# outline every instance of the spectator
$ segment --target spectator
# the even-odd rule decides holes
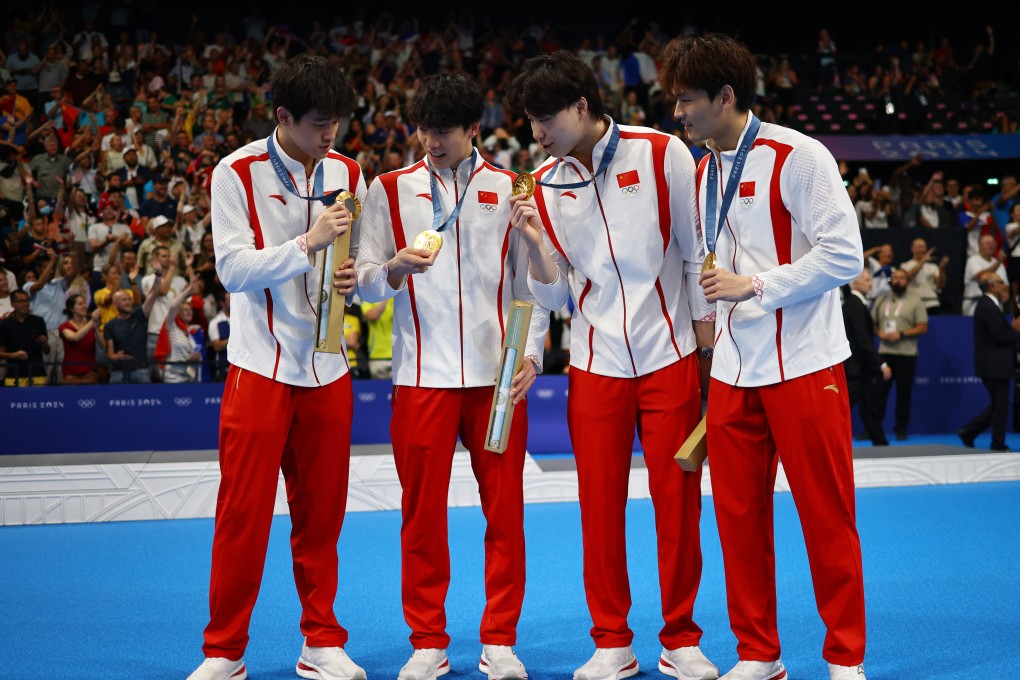
[[[372,379],[387,380],[392,378],[392,343],[393,321],[393,299],[390,298],[382,302],[376,303],[363,302],[361,306],[362,315],[368,326],[368,346],[367,351],[370,375]]]
[[[1002,227],[1011,221],[1011,214],[1012,208],[1020,202],[1018,195],[1020,192],[1020,186],[1015,175],[1007,175],[1001,178],[999,185],[1000,191],[991,198],[992,208],[996,224]]]
[[[148,277],[152,272],[153,255],[158,248],[166,248],[175,267],[180,271],[184,269],[184,247],[173,235],[173,223],[166,216],[157,215],[148,221],[148,232],[152,235],[141,243],[138,250],[138,260],[143,269],[143,274]]]
[[[88,227],[88,240],[92,253],[93,285],[101,279],[103,271],[112,259],[116,261],[116,252],[117,248],[125,250],[131,248],[133,241],[133,235],[128,225],[118,222],[115,209],[112,204],[107,204],[102,210],[102,221],[95,223]]]
[[[11,288],[8,276],[0,276],[0,320],[5,318],[14,311],[14,308],[10,296]]]
[[[174,383],[197,382],[199,378],[199,369],[202,358],[201,353],[197,351],[196,342],[192,332],[193,308],[189,300],[197,279],[193,279],[170,303],[167,316],[160,334],[154,356],[161,366],[163,382]]]
[[[503,105],[499,100],[495,89],[490,88],[486,91],[483,111],[480,123],[480,135],[483,139],[489,136],[498,128],[503,127],[504,113]]]
[[[97,327],[102,312],[97,308],[88,316],[88,306],[84,296],[72,293],[67,299],[64,312],[69,319],[59,326],[60,339],[64,347],[64,355],[62,363],[62,378],[64,384],[72,385],[93,384],[97,383],[96,356]]]
[[[4,386],[41,386],[46,384],[46,370],[43,363],[43,355],[51,353],[45,321],[40,317],[30,313],[31,308],[28,292],[17,290],[10,294],[13,312],[0,322],[0,359],[7,359],[7,368],[4,380]]]
[[[918,355],[918,337],[926,333],[928,317],[924,304],[919,297],[908,289],[908,277],[904,269],[895,269],[890,280],[891,293],[875,302],[872,313],[877,335],[880,339],[879,352],[882,362],[891,369],[891,379],[876,383],[873,391],[865,396],[866,405],[862,412],[862,420],[876,447],[889,445],[882,427],[890,388],[894,383],[897,391],[894,432],[898,440],[907,440],[910,415],[912,390]]]
[[[918,212],[918,220],[919,226],[931,228],[947,228],[955,225],[956,221],[953,215],[946,206],[942,171],[936,171],[922,192]]]
[[[944,201],[947,207],[955,217],[964,208],[963,201],[963,197],[960,191],[960,184],[958,179],[950,177],[945,180],[945,191]]]
[[[177,202],[168,192],[168,180],[162,176],[153,176],[152,181],[154,190],[152,196],[144,200],[139,211],[143,224],[147,226],[152,219],[161,215],[167,219],[172,228],[177,216]]]
[[[979,242],[979,252],[967,259],[964,273],[963,312],[964,316],[973,316],[978,301],[984,297],[987,291],[981,289],[979,285],[980,280],[991,274],[995,274],[999,280],[1006,282],[1007,286],[1009,282],[1004,264],[1005,254],[1000,250],[997,254],[995,240],[992,235],[982,235]]]
[[[975,370],[989,394],[991,404],[956,433],[966,446],[973,448],[975,437],[990,425],[992,429],[991,450],[1003,452],[1008,451],[1005,436],[1008,418],[1010,385],[1014,377],[1020,317],[1013,319],[1011,323],[1006,318],[1003,307],[1009,296],[1009,285],[995,273],[986,273],[977,282],[982,295],[976,305],[974,316],[974,360]]]
[[[996,236],[997,246],[1002,240],[1002,235],[995,221],[992,202],[985,201],[983,192],[978,187],[970,187],[963,204],[964,208],[960,213],[959,222],[967,231],[967,257],[977,254],[979,250],[979,242],[982,235],[989,234]]]
[[[101,272],[104,286],[96,291],[93,297],[96,308],[100,314],[97,330],[99,338],[100,352],[105,350],[105,341],[102,334],[107,323],[117,316],[117,309],[113,302],[113,294],[123,289],[123,280],[122,269],[116,264],[108,264]],[[133,292],[128,288],[129,293]]]
[[[899,266],[908,275],[910,292],[919,298],[924,305],[929,316],[940,314],[940,303],[939,296],[945,284],[946,278],[946,268],[950,261],[948,255],[939,256],[935,248],[929,249],[924,239],[918,238],[912,242],[911,248],[912,258]]]
[[[865,395],[871,393],[873,383],[879,380],[889,380],[892,375],[891,368],[881,360],[875,345],[874,322],[869,309],[869,296],[872,290],[872,277],[866,268],[850,285],[844,288],[842,309],[844,322],[852,355],[844,361],[848,392],[848,397],[851,408]]]
[[[28,99],[18,92],[18,84],[16,79],[10,78],[4,83],[5,93],[0,99],[0,110],[11,115],[15,127],[22,127],[32,114],[33,108]]]
[[[178,270],[177,264],[172,260],[170,251],[167,247],[160,245],[155,247],[149,260],[150,273],[144,276],[141,283],[141,291],[147,302],[150,293],[155,290],[157,294],[150,312],[146,314],[148,321],[148,335],[147,358],[152,360],[160,333],[169,314],[172,301],[189,286],[188,282],[177,274]],[[157,229],[166,229],[168,223],[158,225]],[[158,217],[157,220],[166,218]]]
[[[348,362],[351,372],[352,378],[361,379],[370,377],[360,356],[363,352],[362,341],[362,318],[351,309],[344,316],[344,336],[347,349]]]
[[[212,368],[213,380],[220,382],[224,381],[229,367],[227,356],[227,350],[230,333],[230,292],[223,291],[221,302],[221,309],[212,319],[209,323],[209,362]]]
[[[58,140],[56,135],[48,134],[43,142],[44,152],[33,157],[29,163],[29,168],[32,174],[32,183],[36,196],[54,201],[62,188],[61,182],[68,174],[72,161],[66,154],[60,153]]]
[[[38,74],[42,68],[42,63],[38,56],[31,51],[28,39],[23,37],[18,40],[16,51],[7,57],[5,67],[16,82],[18,90],[31,102],[35,103],[39,93],[39,85]]]
[[[836,60],[837,48],[827,29],[821,28],[819,34],[816,51],[819,61],[819,74],[818,91],[824,91],[838,84],[838,72]]]
[[[158,295],[158,289],[152,288],[142,308],[136,308],[131,294],[125,290],[118,291],[112,295],[112,301],[117,310],[117,316],[106,324],[104,331],[106,347],[106,355],[111,364],[110,382],[114,384],[125,383],[149,383],[151,379],[147,355],[147,318]]]
[[[39,280],[31,291],[32,307],[44,321],[49,335],[46,356],[46,369],[53,384],[59,384],[61,376],[60,368],[63,358],[63,344],[60,339],[59,327],[65,319],[64,312],[66,301],[69,296],[76,294],[85,296],[87,305],[91,302],[91,294],[89,285],[77,270],[74,259],[70,254],[63,254],[57,261],[53,280],[48,280],[46,267],[44,268]],[[57,256],[51,248],[44,251],[51,260]]]
[[[894,253],[891,244],[886,243],[868,249],[864,252],[865,262],[865,267],[872,276],[871,291],[869,295],[869,308],[876,299],[890,292],[889,283],[893,267]]]
[[[1010,305],[1014,315],[1017,315],[1018,299],[1020,295],[1020,203],[1016,203],[1011,208],[1009,221],[1004,228],[1008,245],[1009,257],[1008,279],[1011,285]]]
[[[123,187],[126,201],[132,209],[139,209],[145,199],[144,187],[151,177],[151,171],[139,163],[137,150],[133,147],[126,147],[123,153],[124,166],[117,173],[120,177],[121,183]]]

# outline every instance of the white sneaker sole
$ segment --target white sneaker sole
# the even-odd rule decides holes
[[[595,677],[589,677],[577,670],[573,676],[573,680],[622,680],[636,675],[640,669],[636,656],[632,661],[622,667],[615,673],[607,676]]]
[[[663,674],[682,680],[716,680],[720,677],[718,671],[712,672],[695,677],[689,675],[681,674],[679,670],[663,658],[661,656],[657,667]]]
[[[448,657],[439,666],[436,670],[435,675],[436,678],[448,674],[450,671],[450,665]],[[416,675],[406,675],[402,673],[398,675],[398,680],[428,680],[428,675],[423,678]]]
[[[480,659],[478,668],[482,673],[486,674],[489,680],[527,680],[528,676],[526,672],[522,674],[507,674],[502,676],[498,676],[490,673],[489,665],[486,658],[483,655]]]
[[[295,672],[300,677],[310,680],[367,680],[366,673],[362,670],[357,671],[351,676],[332,675],[323,671],[318,667],[302,658],[300,658],[296,666]]]

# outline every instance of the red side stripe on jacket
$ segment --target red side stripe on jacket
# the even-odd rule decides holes
[[[397,252],[407,247],[399,204],[397,181],[401,175],[413,173],[425,165],[424,160],[404,169],[380,175],[377,180],[381,182],[387,197],[395,243],[395,247]],[[407,283],[416,339],[416,386],[420,387],[421,367],[421,355],[422,349],[420,324],[417,312],[413,279],[413,275],[409,275]]]
[[[566,258],[565,252],[559,243],[549,217],[548,208],[545,201],[544,188],[539,186],[534,193],[534,197],[539,214],[546,232],[549,236],[552,244],[561,255]],[[538,172],[535,176],[537,180],[542,178],[554,166],[550,164]]]
[[[264,238],[255,202],[251,170],[251,165],[256,162],[264,162],[269,160],[269,152],[256,156],[251,156],[237,160],[231,166],[238,176],[245,190],[250,219],[250,225],[253,231],[256,249],[260,250],[265,248]],[[272,377],[275,381],[277,375],[281,354],[281,345],[274,332],[273,298],[270,289],[266,288],[264,292],[267,306],[267,325],[270,333],[276,343],[276,353]]]
[[[780,184],[781,172],[786,161],[794,147],[768,139],[759,139],[754,142],[753,147],[766,146],[772,149],[776,155],[769,188],[770,214],[773,230],[778,265],[790,264],[792,260],[792,218],[782,199]],[[781,308],[776,310],[776,345],[781,381],[785,380],[781,338],[783,317]]]

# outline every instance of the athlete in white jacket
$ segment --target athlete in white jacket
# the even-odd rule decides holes
[[[239,680],[248,676],[242,657],[248,642],[248,627],[262,577],[280,470],[284,472],[292,521],[292,548],[296,585],[302,608],[300,628],[305,640],[296,670],[301,677],[324,680],[365,680],[365,673],[343,651],[348,636],[333,612],[338,576],[337,544],[345,512],[348,479],[353,399],[345,354],[314,354],[315,309],[324,249],[338,236],[352,229],[352,252],[356,252],[356,225],[342,203],[304,199],[346,189],[365,198],[365,184],[357,163],[330,151],[342,116],[353,110],[355,94],[340,70],[321,57],[302,56],[285,63],[273,77],[272,89],[279,125],[270,138],[247,145],[222,160],[215,169],[212,184],[212,220],[218,275],[232,297],[230,363],[222,400],[219,438],[221,479],[217,503],[210,586],[210,621],[204,632],[206,661],[190,676],[190,680]],[[337,291],[349,295],[356,287],[353,258],[333,274]]]
[[[673,457],[702,416],[697,344],[711,345],[712,313],[696,283],[702,255],[694,210],[694,163],[688,150],[679,140],[647,128],[619,126],[606,116],[592,71],[574,55],[563,51],[530,60],[510,87],[511,102],[529,116],[535,138],[552,158],[534,173],[540,184],[532,200],[514,198],[514,223],[528,244],[532,290],[541,304],[559,310],[570,296],[575,309],[571,330],[571,368],[569,374],[568,423],[577,466],[584,550],[584,581],[597,653],[574,673],[575,680],[617,680],[639,672],[627,618],[631,602],[626,560],[625,517],[635,427],[641,440],[655,510],[663,622],[659,637],[663,646],[659,669],[679,678],[716,678],[719,673],[698,648],[702,632],[693,620],[693,608],[701,576],[700,532],[701,472],[683,472]]]
[[[782,461],[801,518],[818,608],[827,629],[823,652],[833,680],[862,680],[865,643],[864,596],[860,544],[855,523],[854,479],[848,394],[842,363],[850,354],[836,289],[862,272],[863,254],[857,218],[831,154],[818,142],[789,129],[759,122],[750,112],[757,68],[747,47],[729,37],[716,34],[672,42],[667,49],[661,78],[665,90],[677,98],[676,113],[693,142],[707,141],[712,152],[699,167],[698,204],[707,244],[717,224],[717,267],[700,276],[707,299],[718,302],[717,331],[707,423],[713,497],[723,551],[731,626],[737,638],[739,662],[724,680],[777,680],[788,677],[781,659],[776,614],[772,500],[778,460]]]
[[[541,356],[548,325],[547,310],[534,306],[523,368],[514,379],[510,398],[516,402],[507,449],[502,455],[484,450],[490,407],[512,300],[534,301],[527,284],[527,256],[517,232],[511,228],[509,200],[514,175],[485,163],[473,147],[483,107],[482,95],[476,84],[462,76],[443,75],[424,79],[407,111],[427,156],[407,168],[382,175],[372,184],[365,211],[357,269],[361,296],[372,303],[394,296],[392,443],[402,490],[402,603],[414,652],[399,674],[400,680],[432,680],[448,671],[445,601],[451,575],[447,534],[447,500],[453,456],[458,435],[470,454],[487,523],[485,538],[485,606],[479,630],[483,647],[478,667],[492,680],[526,677],[525,668],[513,652],[524,593],[523,471],[527,428],[525,396],[541,366]],[[429,228],[441,232],[442,248],[429,251],[414,246],[416,237]]]

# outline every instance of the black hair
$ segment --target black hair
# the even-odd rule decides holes
[[[748,111],[754,102],[757,70],[753,56],[747,46],[732,37],[717,32],[706,35],[673,40],[664,50],[659,79],[665,93],[670,97],[675,97],[682,90],[704,90],[710,100],[714,99],[726,84],[734,90],[736,108],[740,111]]]
[[[601,119],[605,112],[604,106],[595,76],[591,68],[574,53],[563,49],[553,53],[541,54],[526,61],[521,71],[509,85],[507,100],[513,110],[533,116],[551,116],[574,104],[582,98],[588,102],[588,115],[595,120]]]
[[[417,89],[407,109],[407,119],[417,127],[438,130],[444,130],[458,127],[467,129],[480,120],[484,107],[483,93],[475,82],[460,74],[437,74],[426,77]]]
[[[327,118],[339,118],[350,114],[356,106],[356,93],[341,69],[323,57],[303,54],[286,61],[273,75],[270,83],[271,95],[274,106],[286,108],[298,123],[309,111],[314,110]]]
[[[77,299],[80,298],[84,299],[84,295],[75,293],[68,296],[65,302],[65,308],[63,312],[68,319],[72,319],[74,315],[74,309]]]

